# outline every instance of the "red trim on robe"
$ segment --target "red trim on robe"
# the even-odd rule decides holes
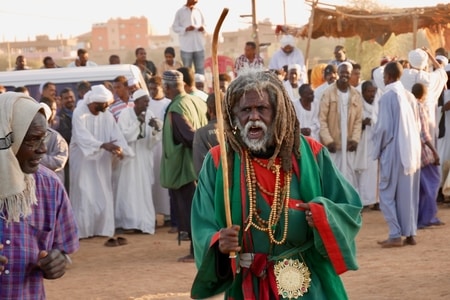
[[[218,243],[220,232],[217,232],[212,236],[209,247],[212,247],[217,241]]]
[[[329,225],[323,206],[317,203],[309,203],[310,210],[312,213],[314,224],[320,235],[327,252],[330,260],[333,265],[336,272],[339,275],[347,271],[348,270],[336,239]]]
[[[322,150],[323,146],[322,144],[321,144],[317,141],[310,137],[306,136],[304,136],[310,146],[311,149],[315,157],[316,156],[317,158],[318,153]]]
[[[221,153],[220,152],[220,146],[218,145],[215,146],[210,149],[210,150],[213,160],[216,169],[217,169],[220,162]]]

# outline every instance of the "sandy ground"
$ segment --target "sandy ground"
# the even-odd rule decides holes
[[[110,248],[103,245],[106,238],[95,238],[82,240],[80,250],[72,256],[73,263],[63,278],[53,281],[46,281],[47,298],[51,300],[62,299],[91,299],[95,300],[112,299],[190,299],[189,290],[196,271],[193,263],[179,263],[176,259],[188,253],[189,242],[184,242],[178,247],[175,234],[167,234],[168,228],[158,228],[156,235],[127,234],[128,245]],[[405,299],[414,300],[450,299],[450,205],[439,205],[439,217],[448,225],[419,230],[417,238],[418,244],[414,246],[405,246],[400,248],[382,249],[375,241],[387,238],[387,227],[380,211],[363,211],[363,225],[357,239],[359,270],[348,272],[342,275],[350,299],[378,300],[382,299],[401,300]]]

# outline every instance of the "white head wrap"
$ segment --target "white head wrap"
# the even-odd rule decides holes
[[[25,217],[31,214],[31,205],[37,204],[34,179],[32,174],[24,174],[16,157],[24,138],[33,119],[41,107],[34,99],[22,93],[8,92],[0,94],[0,218],[4,218],[9,222],[15,222],[20,221],[20,217]],[[5,216],[4,211],[6,211],[7,217]]]
[[[52,114],[52,110],[51,109],[46,103],[40,102],[40,106],[44,109],[45,113],[45,114],[47,121],[49,120]]]
[[[137,90],[133,93],[132,98],[133,100],[137,100],[139,98],[144,96],[148,96],[149,98],[149,93],[146,91],[142,89],[139,89]]]
[[[410,64],[412,67],[417,69],[422,70],[426,67],[428,60],[428,54],[423,50],[419,48],[410,51],[408,55],[408,60]]]
[[[338,66],[337,68],[339,71],[340,67],[341,67],[345,65],[346,66],[347,66],[349,71],[351,72],[353,70],[353,66],[350,62],[346,61],[343,62],[341,62]]]
[[[131,78],[127,80],[127,84],[130,88],[130,86],[139,85],[139,81],[135,78]]]
[[[292,69],[297,69],[295,70],[299,71],[301,70],[301,66],[298,64],[292,64],[288,65],[288,71]]]
[[[205,82],[205,76],[202,74],[198,74],[198,73],[194,75],[194,78],[195,82]]]
[[[86,105],[87,105],[94,102],[103,103],[112,102],[113,100],[113,94],[102,84],[98,85],[96,85],[92,86],[90,91],[86,93],[84,97]]]
[[[285,35],[281,38],[280,42],[281,48],[283,48],[287,46],[295,47],[295,40],[293,36],[291,35]]]
[[[448,64],[449,61],[448,58],[442,55],[437,55],[436,58],[436,60],[442,61],[440,62],[442,63],[444,67]]]
[[[291,70],[296,70],[296,72],[298,76],[300,75],[301,67],[299,64],[292,64],[288,65],[288,73]]]

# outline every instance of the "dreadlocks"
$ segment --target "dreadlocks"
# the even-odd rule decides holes
[[[299,124],[291,101],[281,82],[276,75],[270,72],[252,69],[249,69],[241,72],[237,78],[233,80],[227,90],[223,104],[224,118],[224,129],[228,145],[227,154],[228,163],[231,175],[232,170],[233,152],[237,152],[242,154],[247,147],[240,136],[239,129],[234,125],[235,116],[233,111],[240,100],[248,91],[256,91],[260,96],[264,90],[268,93],[270,102],[273,107],[274,113],[272,125],[273,129],[273,141],[275,150],[269,161],[268,168],[272,165],[276,157],[280,157],[283,171],[290,171],[292,168],[292,152],[298,158],[300,155],[299,149],[300,141],[300,133]]]

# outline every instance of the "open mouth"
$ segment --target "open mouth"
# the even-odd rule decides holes
[[[251,126],[248,131],[248,133],[247,135],[249,139],[259,139],[263,137],[264,136],[264,132],[263,128],[262,128],[258,126]]]

